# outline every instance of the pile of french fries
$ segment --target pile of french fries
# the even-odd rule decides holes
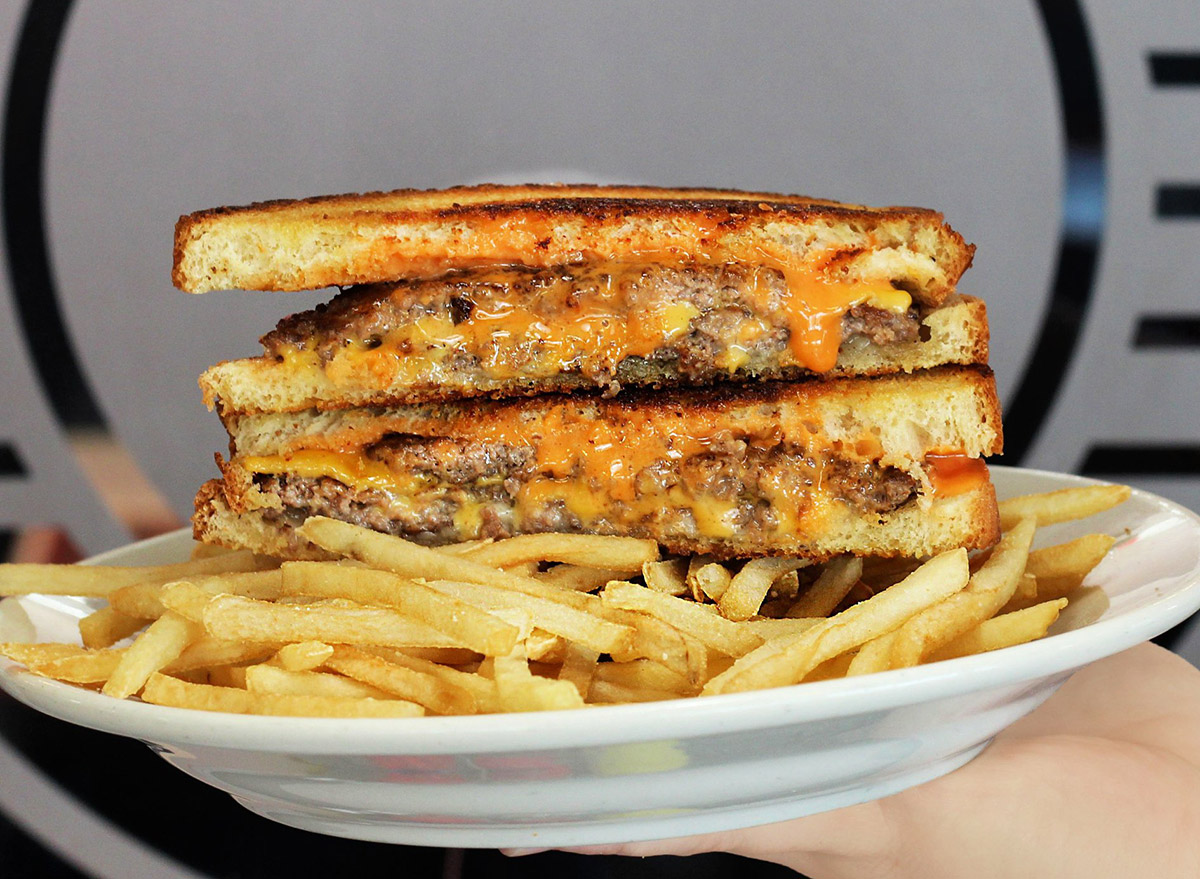
[[[1114,540],[1101,533],[1030,551],[1038,526],[1078,519],[1112,507],[1130,496],[1124,486],[1091,486],[1017,498],[1001,503],[1002,540],[974,557],[959,549],[923,561],[839,558],[817,565],[798,559],[767,558],[729,564],[701,557],[661,559],[656,543],[630,538],[543,533],[432,549],[327,518],[308,519],[300,531],[339,560],[291,563],[202,546],[182,564],[140,568],[8,564],[0,567],[0,595],[55,594],[107,599],[107,604],[79,621],[80,644],[2,643],[0,653],[39,674],[117,697],[188,708],[252,714],[351,717],[406,717],[562,709],[744,691],[900,668],[1001,648],[1043,637]]]

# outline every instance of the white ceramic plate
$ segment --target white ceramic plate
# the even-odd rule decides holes
[[[352,720],[254,717],[208,713],[116,700],[32,675],[0,660],[0,685],[19,700],[48,714],[82,725],[143,740],[174,766],[229,793],[252,811],[293,826],[335,835],[394,843],[465,847],[585,845],[686,835],[782,820],[884,796],[950,771],[972,758],[996,733],[1043,702],[1076,668],[1154,637],[1200,608],[1200,516],[1148,493],[1136,492],[1128,503],[1090,520],[1044,529],[1039,542],[1053,543],[1096,530],[1119,536],[1115,548],[1088,581],[1106,591],[1112,604],[1098,621],[1030,644],[952,661],[858,678],[707,698],[526,715]],[[76,620],[92,608],[79,600],[30,596],[21,600],[38,640],[76,640]],[[182,531],[105,554],[96,563],[153,564],[185,558],[191,539]],[[1002,497],[1087,483],[1077,477],[998,467],[992,471]]]

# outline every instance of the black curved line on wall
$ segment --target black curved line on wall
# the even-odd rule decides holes
[[[1038,6],[1052,51],[1066,136],[1065,177],[1058,253],[1051,295],[1032,355],[1027,362],[1004,418],[1005,448],[1004,463],[1021,464],[1052,408],[1080,339],[1083,322],[1092,298],[1094,280],[1103,236],[1107,173],[1104,128],[1098,73],[1090,33],[1079,1],[1038,0]]]
[[[2,168],[4,233],[15,308],[43,391],[61,426],[105,426],[104,417],[79,362],[63,319],[49,258],[44,201],[43,172],[47,116],[54,68],[72,4],[71,0],[33,0],[28,4],[17,41],[5,101]]]

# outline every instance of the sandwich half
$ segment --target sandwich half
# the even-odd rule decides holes
[[[618,398],[556,394],[510,400],[480,400],[290,412],[225,412],[232,458],[221,462],[223,478],[206,483],[197,499],[194,533],[207,542],[296,558],[323,556],[295,532],[308,516],[329,516],[430,544],[549,531],[629,535],[655,539],[670,552],[732,557],[787,555],[820,559],[843,553],[920,557],[954,547],[985,548],[998,538],[995,496],[982,458],[1002,450],[1000,411],[990,370],[976,366],[939,368],[906,375],[753,383],[664,391],[623,392]]]
[[[224,411],[253,412],[397,405],[479,396],[508,397],[593,387],[611,395],[624,386],[664,386],[825,375],[868,375],[988,361],[988,333],[983,302],[953,292],[974,251],[935,211],[916,208],[876,208],[766,193],[632,187],[483,186],[431,192],[403,191],[270,203],[202,212],[181,218],[176,230],[174,281],[192,293],[229,287],[282,290],[350,286],[325,306],[286,319],[264,339],[262,356],[218,364],[200,379],[207,403]]]

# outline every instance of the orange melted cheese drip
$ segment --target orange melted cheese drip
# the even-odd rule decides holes
[[[986,463],[981,458],[972,458],[962,454],[953,453],[949,454],[930,454],[925,457],[926,471],[930,478],[935,497],[949,497],[968,492],[988,482],[989,476]]]
[[[454,238],[443,257],[396,267],[398,277],[429,277],[453,268],[494,267],[495,274],[478,281],[505,284],[504,270],[511,266],[547,267],[566,257],[583,265],[572,271],[590,276],[596,290],[568,308],[535,309],[516,297],[486,296],[468,318],[455,326],[447,317],[418,319],[416,325],[396,329],[378,348],[340,353],[327,370],[334,383],[352,383],[369,373],[381,387],[395,380],[421,380],[429,361],[436,363],[457,350],[477,356],[484,371],[495,380],[551,375],[581,364],[584,370],[611,372],[626,357],[647,356],[687,332],[699,311],[687,302],[658,303],[647,313],[634,313],[622,295],[624,287],[648,265],[739,265],[751,269],[751,295],[761,315],[777,310],[770,304],[773,274],[782,275],[785,285],[781,316],[789,331],[789,350],[794,364],[821,373],[835,367],[841,340],[841,318],[851,307],[864,302],[901,313],[911,305],[911,298],[888,280],[834,279],[822,267],[823,253],[803,258],[765,242],[737,245],[704,243],[716,240],[718,221],[690,221],[694,228],[680,230],[680,235],[701,243],[693,249],[654,242],[644,244],[635,230],[621,256],[574,252],[564,255],[553,247],[553,225],[519,215],[484,221],[477,218]],[[722,367],[732,372],[745,362],[743,344],[768,328],[752,318],[739,329],[740,338],[731,340]],[[536,352],[515,358],[509,349],[520,342],[537,342]],[[562,302],[568,288],[564,281],[563,294],[548,294],[548,300]]]

